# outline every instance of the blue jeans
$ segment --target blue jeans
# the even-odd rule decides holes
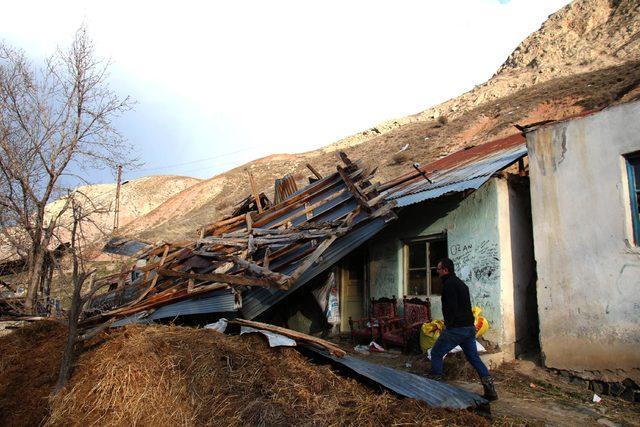
[[[459,344],[465,356],[468,361],[473,367],[481,378],[489,375],[488,370],[480,358],[477,351],[475,338],[476,330],[474,326],[469,327],[447,328],[440,334],[431,351],[431,369],[430,373],[433,375],[443,375],[443,358],[447,353]]]

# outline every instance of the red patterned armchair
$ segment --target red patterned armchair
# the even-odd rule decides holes
[[[380,326],[380,333],[383,346],[387,347],[392,346],[402,347],[404,352],[409,351],[409,341],[412,334],[419,332],[419,328],[422,324],[431,321],[430,301],[428,298],[424,301],[418,298],[407,299],[406,295],[403,299],[403,316],[384,320]]]
[[[394,295],[392,298],[381,298],[377,300],[371,298],[371,305],[370,316],[364,318],[356,319],[349,318],[349,322],[352,340],[353,344],[364,343],[368,344],[372,341],[379,340],[379,327],[383,321],[397,317],[397,300]]]

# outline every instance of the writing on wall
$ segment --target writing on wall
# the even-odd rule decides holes
[[[499,249],[498,243],[490,240],[481,240],[458,243],[449,245],[449,254],[455,265],[456,273],[469,287],[472,303],[483,308],[483,315],[491,322],[497,326],[500,314],[500,307],[499,270],[500,266]]]
[[[497,279],[499,272],[499,249],[497,243],[486,240],[482,241],[456,244],[450,245],[449,249],[450,255],[455,264],[460,278],[464,280],[478,282],[491,282]]]

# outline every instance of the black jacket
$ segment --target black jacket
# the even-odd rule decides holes
[[[443,283],[442,292],[442,310],[444,318],[445,326],[449,328],[465,327],[474,325],[474,318],[471,309],[469,290],[465,283],[452,273],[442,278]]]

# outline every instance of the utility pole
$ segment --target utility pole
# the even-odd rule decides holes
[[[118,165],[117,170],[117,184],[115,198],[115,205],[114,224],[113,229],[117,231],[119,224],[119,219],[120,197],[121,181],[122,169],[122,165]]]

